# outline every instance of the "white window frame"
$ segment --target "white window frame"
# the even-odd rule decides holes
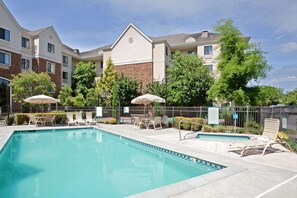
[[[4,63],[6,62],[2,63],[0,61],[0,65],[11,66],[11,54],[7,52],[3,51],[0,51],[0,53],[4,53],[2,54],[10,56],[9,57],[9,64]],[[5,57],[4,60],[5,62]]]
[[[30,39],[26,38],[27,37],[22,37],[21,44],[23,48],[29,49],[30,47]],[[24,47],[23,44],[24,44],[23,41],[24,39],[26,41]]]
[[[213,54],[213,46],[211,45],[208,45],[204,46],[203,50],[204,48],[204,56],[212,56]],[[211,47],[211,53],[210,54],[206,54],[206,49],[205,51],[206,47]]]
[[[63,82],[66,82],[67,84],[69,76],[68,72],[64,71],[62,73],[62,78]],[[67,73],[67,79],[64,78],[64,73]]]
[[[69,60],[68,56],[63,55],[62,58],[63,65],[64,67],[68,67]],[[65,63],[64,60],[67,60]],[[64,59],[65,58],[67,59]]]
[[[46,72],[49,73],[55,74],[55,63],[50,62],[46,62]],[[49,69],[49,65],[50,67],[50,72]]]
[[[189,55],[197,55],[197,52],[194,50],[188,50],[187,53]]]
[[[22,68],[20,69],[26,70],[30,69],[30,60],[25,58],[22,58],[21,62]],[[25,68],[23,64],[25,61],[25,67],[27,62],[27,64],[28,64],[26,69],[26,66]],[[24,61],[24,62],[23,63],[23,61]]]
[[[4,28],[0,27],[0,29],[4,30],[4,38],[0,38],[2,40],[10,42],[10,30],[8,30]],[[8,32],[8,39],[6,39],[6,35],[5,32]]]
[[[209,70],[212,76],[214,72],[214,65],[212,64],[206,64],[205,67],[206,65]],[[213,70],[210,70],[210,66],[212,69]]]
[[[55,45],[51,43],[48,43],[48,52],[54,54],[55,54]]]

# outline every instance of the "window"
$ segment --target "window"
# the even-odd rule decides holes
[[[67,56],[63,56],[63,66],[66,67],[68,66],[68,57]]]
[[[101,62],[100,67],[102,70],[103,66],[103,62]]]
[[[7,40],[5,41],[10,41],[10,31],[3,28],[0,28],[0,39]]]
[[[1,52],[0,53],[0,64],[11,66],[10,65],[11,58],[9,53]]]
[[[55,64],[50,62],[47,62],[46,72],[47,71],[49,73],[55,73]]]
[[[191,50],[186,52],[189,54],[190,55],[196,55],[196,51]]]
[[[22,59],[22,69],[27,70],[29,69],[30,65],[30,63],[28,59]]]
[[[206,65],[209,69],[210,73],[213,74],[213,65]]]
[[[52,87],[48,87],[47,90],[48,93],[55,93],[55,91]]]
[[[29,49],[30,45],[30,40],[24,37],[22,37],[22,47],[25,48]]]
[[[64,72],[63,70],[62,76],[63,82],[67,82],[68,80],[68,72]]]
[[[168,47],[166,45],[165,50],[166,56],[168,56]]]
[[[212,55],[213,53],[213,47],[211,46],[204,46],[204,55]]]
[[[49,52],[54,54],[55,52],[55,46],[53,44],[49,43],[48,44],[48,52]]]

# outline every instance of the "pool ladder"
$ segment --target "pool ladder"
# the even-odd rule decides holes
[[[193,122],[185,120],[180,120],[178,125],[179,131],[179,138],[180,142],[182,140],[185,140],[186,136],[197,132],[191,132],[186,134],[183,139],[182,139],[181,134],[181,123],[186,123],[195,124],[199,126],[200,124],[203,128],[203,124],[197,122]]]

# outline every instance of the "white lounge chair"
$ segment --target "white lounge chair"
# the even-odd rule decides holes
[[[166,125],[164,126],[169,127],[168,118],[167,114],[166,116],[165,114],[162,118],[162,125]]]
[[[242,157],[245,151],[249,149],[263,149],[262,155],[264,155],[267,148],[272,146],[274,144],[287,144],[291,151],[291,148],[286,142],[281,140],[278,136],[279,129],[280,123],[278,119],[268,118],[266,118],[265,121],[264,126],[264,130],[262,136],[256,136],[247,141],[240,142],[236,142],[230,145],[228,152],[238,150],[242,151],[241,152],[240,156]]]
[[[74,124],[75,126],[76,122],[73,117],[73,114],[75,114],[71,112],[67,112],[67,119],[68,121],[67,122],[69,127],[71,124]]]
[[[96,120],[92,117],[92,112],[86,112],[86,120],[87,124],[92,125],[90,124],[95,124],[96,125],[97,124]]]
[[[146,123],[143,121],[139,119],[141,118],[137,117],[134,117],[134,128],[140,129],[142,127],[140,126],[145,126],[146,128]]]
[[[152,120],[148,122],[148,127],[147,125],[148,129],[150,125],[153,125],[153,127],[156,131],[156,128],[162,129],[162,124],[161,119],[162,121],[161,117],[157,116],[159,117],[155,117],[154,120]],[[160,127],[157,127],[158,126]]]
[[[43,121],[39,119],[34,115],[29,115],[29,117],[30,119],[28,124],[30,125],[33,124],[37,126],[39,125],[37,124],[43,125],[46,123],[42,122]]]
[[[76,115],[76,122],[78,126],[82,124],[85,125],[86,125],[86,121],[82,118],[82,112],[78,112]]]

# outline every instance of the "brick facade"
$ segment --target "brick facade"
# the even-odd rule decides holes
[[[36,72],[37,73],[44,72],[48,74],[51,78],[51,81],[55,83],[56,87],[56,90],[54,94],[54,97],[56,97],[61,89],[61,64],[56,62],[51,61],[41,58],[33,58],[32,63],[32,70]],[[55,73],[48,73],[46,70],[46,66],[47,62],[50,62],[55,64]]]
[[[115,68],[116,72],[123,73],[132,78],[140,82],[141,84],[141,90],[143,91],[146,87],[146,85],[151,84],[152,84],[153,80],[153,63],[151,62],[147,63],[140,63],[134,64],[120,65],[116,65]]]
[[[11,80],[12,78],[12,74],[17,74],[21,72],[21,54],[19,54],[5,50],[2,50],[0,47],[0,51],[6,52],[11,54],[11,66],[7,66],[3,65],[0,64],[0,77],[2,77]]]

